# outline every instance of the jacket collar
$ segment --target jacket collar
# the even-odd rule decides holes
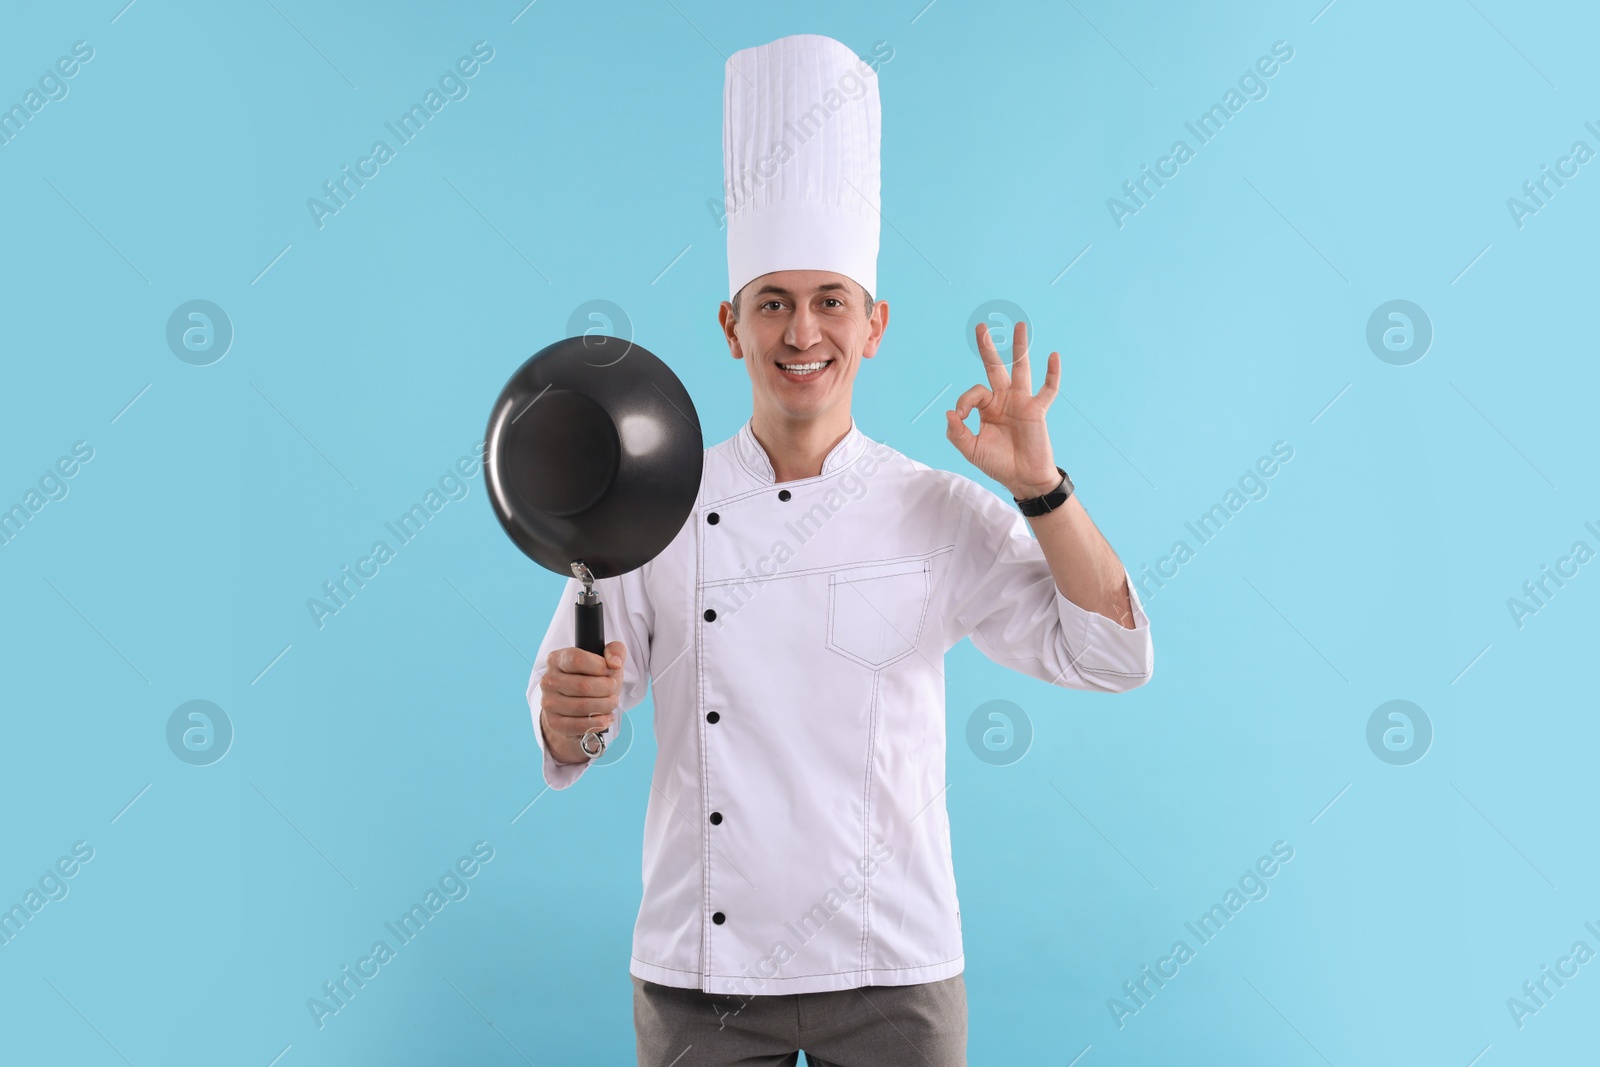
[[[735,451],[742,465],[762,484],[775,484],[775,473],[768,455],[753,433],[752,418],[744,422],[735,438]],[[826,455],[820,476],[826,476],[844,469],[861,456],[869,441],[860,430],[852,416],[849,432]]]

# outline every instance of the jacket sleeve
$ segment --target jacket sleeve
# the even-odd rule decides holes
[[[1131,579],[1127,584],[1136,627],[1128,630],[1115,621],[1074,604],[1058,590],[1043,551],[1021,512],[977,482],[963,478],[960,492],[954,495],[963,511],[947,582],[954,630],[950,644],[970,634],[973,644],[993,662],[1058,686],[1118,693],[1144,684],[1153,674],[1153,648],[1149,623]]]
[[[621,640],[625,646],[622,689],[619,695],[618,711],[624,713],[639,704],[647,693],[650,642],[653,631],[653,614],[640,569],[615,577],[597,580],[593,586],[601,598],[606,642]],[[533,721],[535,739],[541,753],[544,781],[556,791],[571,786],[587,768],[588,763],[566,764],[557,761],[547,749],[540,724],[541,680],[547,671],[550,652],[575,645],[574,605],[582,586],[576,577],[567,580],[537,655],[526,694]],[[621,729],[621,714],[603,735],[608,744],[614,741]]]

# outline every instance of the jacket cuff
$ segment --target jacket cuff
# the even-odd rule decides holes
[[[556,760],[544,743],[542,732],[535,712],[535,733],[542,755],[542,773],[547,786],[554,790],[563,790],[574,784],[587,768],[588,763],[567,764]]]
[[[1141,604],[1136,588],[1124,569],[1135,626],[1129,630],[1113,619],[1081,607],[1070,600],[1055,586],[1055,598],[1076,670],[1089,680],[1110,691],[1123,691],[1144,684],[1153,674],[1153,647],[1149,620]]]

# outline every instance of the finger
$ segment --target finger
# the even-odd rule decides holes
[[[618,710],[619,704],[616,696],[610,696],[597,698],[568,696],[557,693],[547,693],[542,695],[540,704],[547,714],[571,719],[575,721],[608,715]]]
[[[1011,380],[1014,385],[1019,385],[1028,395],[1032,395],[1031,382],[1031,369],[1028,357],[1028,348],[1027,325],[1025,320],[1018,320],[1014,326],[1012,352],[1013,356],[1011,371]]]
[[[626,650],[622,641],[611,641],[606,646],[606,656],[607,666],[614,671],[619,669],[624,665]]]
[[[1046,407],[1055,398],[1059,391],[1060,371],[1061,360],[1058,352],[1053,351],[1048,358],[1046,378],[1037,396]]]
[[[575,740],[580,738],[589,731],[604,732],[614,725],[616,718],[616,712],[608,712],[571,716],[547,709],[545,719],[547,733]]]
[[[993,395],[989,389],[980,384],[969,388],[958,397],[954,409],[958,419],[964,421],[970,414],[974,406],[980,410],[980,420],[982,411],[989,404]]]
[[[599,676],[557,671],[546,672],[541,681],[541,688],[544,692],[571,697],[588,698],[600,698],[611,697],[620,692],[621,679],[615,675]]]
[[[947,437],[967,459],[971,460],[977,446],[977,437],[963,421],[975,406],[980,412],[980,432],[982,419],[982,412],[993,396],[989,389],[980,384],[971,386],[959,396],[953,410],[947,410]]]
[[[958,417],[955,410],[947,410],[947,437],[968,460],[972,460],[978,439]]]
[[[549,662],[551,670],[561,672],[604,676],[608,671],[605,659],[594,653],[575,647],[553,650]]]
[[[1004,390],[1009,384],[1010,379],[1004,362],[998,353],[986,323],[979,323],[976,329],[980,356],[984,364],[987,377],[991,387],[996,391]]]
[[[619,710],[609,702],[586,701],[570,701],[564,698],[554,698],[543,706],[547,721],[559,730],[580,732],[595,727],[597,723],[613,721]]]

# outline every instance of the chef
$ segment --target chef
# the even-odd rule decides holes
[[[965,636],[992,661],[1055,686],[1118,693],[1145,683],[1154,667],[1149,624],[1125,569],[1090,519],[1052,450],[1045,414],[1059,387],[1059,355],[1051,352],[1042,389],[1033,393],[1026,331],[1018,324],[1009,370],[984,326],[976,330],[988,383],[969,387],[946,413],[948,438],[964,458],[1012,494],[1007,500],[962,474],[928,467],[867,436],[851,416],[852,383],[884,339],[890,306],[874,298],[879,232],[879,98],[874,71],[838,40],[801,34],[735,53],[726,63],[723,132],[730,293],[718,314],[729,352],[750,376],[753,414],[733,436],[707,449],[696,507],[670,546],[639,570],[598,581],[611,641],[604,657],[572,647],[577,578],[568,581],[542,643],[527,693],[549,787],[571,788],[599,747],[581,740],[591,729],[608,741],[652,686],[657,755],[645,819],[642,898],[630,958],[639,1063],[652,1065],[791,1064],[798,1048],[816,1065],[964,1065],[967,1025],[961,929],[946,808],[945,652]],[[979,433],[964,423],[977,410]]]

